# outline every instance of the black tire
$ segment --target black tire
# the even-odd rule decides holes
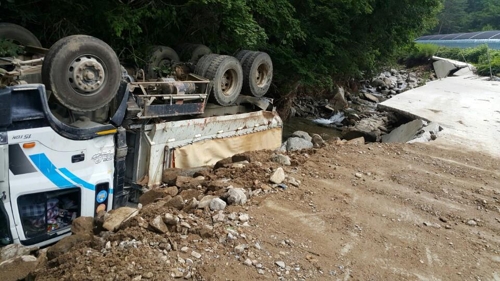
[[[111,47],[104,42],[94,37],[83,35],[73,35],[61,39],[54,44],[49,50],[44,59],[42,67],[42,80],[48,90],[50,90],[60,103],[71,110],[84,112],[89,111],[93,111],[107,105],[115,96],[119,88],[122,77],[121,65],[117,56]]]
[[[197,63],[195,68],[194,73],[200,76],[205,77],[207,71],[210,65],[215,58],[219,56],[218,54],[209,54],[200,58]]]
[[[180,55],[181,60],[185,62],[190,62],[194,64],[196,64],[200,58],[204,56],[212,53],[212,51],[206,46],[202,44],[181,44],[177,49]]]
[[[241,50],[234,56],[241,62],[239,63],[243,63],[243,60],[245,56],[246,58],[249,54],[254,53],[254,51],[248,50]]]
[[[272,61],[268,54],[263,52],[255,52],[246,58],[245,58],[242,64],[244,81],[243,79],[243,87],[242,91],[246,94],[250,94],[256,97],[261,97],[265,95],[269,89],[272,81],[273,73],[273,66]]]
[[[7,23],[0,23],[0,39],[9,39],[20,45],[38,47],[43,47],[39,41],[35,35],[28,30],[21,26],[15,24]]]
[[[212,82],[212,93],[211,98],[219,104],[219,105],[226,106],[234,104],[240,94],[243,83],[243,74],[241,65],[237,59],[231,56],[222,55],[213,59],[206,73],[206,77]]]
[[[155,79],[161,77],[155,69],[164,65],[171,65],[175,62],[180,62],[179,56],[172,48],[164,46],[156,46],[151,50],[146,69],[146,79]]]

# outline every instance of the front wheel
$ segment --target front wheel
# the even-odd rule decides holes
[[[87,111],[93,111],[106,105],[113,99],[119,88],[122,77],[121,66],[118,57],[111,47],[104,42],[94,37],[83,35],[76,35],[63,38],[56,42],[49,50],[44,59],[42,67],[42,80],[48,90],[66,107],[71,110],[86,112]]]

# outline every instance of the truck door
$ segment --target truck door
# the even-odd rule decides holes
[[[79,216],[94,216],[98,209],[107,210],[111,209],[112,203],[113,177],[114,143],[112,135],[98,137],[94,139],[78,141],[65,138],[59,135],[49,127],[42,127],[33,129],[12,131],[8,132],[9,167],[11,203],[15,229],[21,243],[25,245],[41,245],[51,243],[58,239],[63,235],[69,235],[72,220]]]
[[[13,238],[11,234],[11,226],[10,222],[12,221],[9,217],[7,210],[10,210],[9,197],[9,193],[8,186],[9,188],[8,177],[8,146],[5,144],[1,144],[4,136],[6,139],[6,134],[0,133],[0,247],[7,245],[13,242]]]

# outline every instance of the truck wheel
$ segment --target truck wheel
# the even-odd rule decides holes
[[[200,58],[197,63],[195,68],[194,73],[200,76],[205,77],[208,68],[214,59],[220,55],[217,54],[209,54]]]
[[[117,93],[122,77],[121,66],[118,57],[111,47],[104,42],[94,37],[83,35],[75,35],[63,38],[56,42],[49,50],[44,59],[42,66],[42,80],[46,87],[63,105],[69,109],[77,111],[92,111],[102,107],[109,103]]]
[[[148,61],[146,77],[148,79],[155,79],[163,76],[159,73],[158,68],[166,67],[170,66],[174,62],[179,62],[180,60],[178,55],[172,48],[164,46],[156,46],[150,51],[150,56]]]
[[[15,24],[7,23],[0,23],[0,38],[5,39],[9,39],[20,45],[38,47],[43,47],[39,41],[35,35],[28,30],[21,26]]]
[[[268,54],[263,52],[254,52],[244,60],[242,64],[244,81],[243,79],[243,93],[249,93],[256,97],[261,97],[265,95],[269,89],[272,81],[273,73],[273,66],[272,61]]]
[[[235,57],[241,62],[239,63],[243,63],[244,59],[250,55],[251,54],[256,52],[249,50],[240,50],[236,55]]]
[[[202,44],[182,44],[178,47],[178,51],[182,60],[182,61],[189,62],[196,64],[199,60],[202,57],[208,54],[210,54],[213,52],[208,47]]]
[[[206,77],[212,81],[212,97],[219,105],[225,106],[234,104],[241,91],[243,82],[243,74],[241,65],[237,59],[230,56],[222,55],[213,59],[206,73]]]

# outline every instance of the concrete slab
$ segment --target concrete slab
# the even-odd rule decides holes
[[[441,144],[445,146],[453,145],[458,147],[480,152],[484,152],[496,157],[500,157],[500,82],[488,81],[484,78],[479,78],[475,76],[461,76],[447,78],[430,82],[424,86],[408,91],[396,96],[378,105],[380,108],[394,111],[427,120],[439,123],[444,129],[440,134],[437,140],[430,143]]]
[[[389,134],[382,136],[382,142],[391,143],[405,143],[415,138],[417,134],[422,128],[425,125],[423,120],[418,119],[407,123],[395,129]]]
[[[450,62],[441,60],[437,61],[436,60],[433,64],[433,67],[436,74],[437,78],[442,79],[440,78],[445,78],[449,75],[451,71],[456,70],[457,68],[455,65]]]

